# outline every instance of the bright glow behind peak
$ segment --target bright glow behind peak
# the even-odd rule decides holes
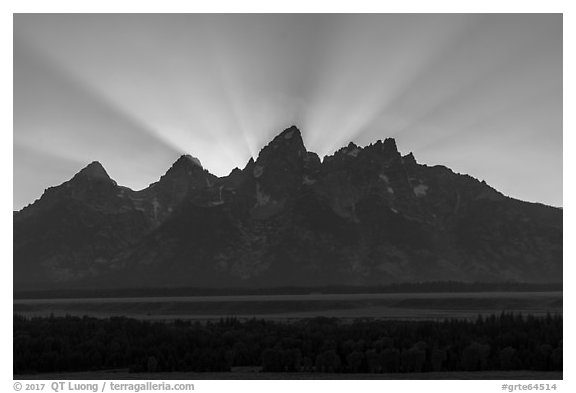
[[[40,196],[45,179],[61,178],[86,158],[102,162],[113,179],[137,190],[153,182],[182,154],[197,156],[207,170],[222,177],[236,167],[240,168],[277,134],[293,123],[300,128],[306,148],[324,157],[352,141],[362,146],[394,135],[401,149],[414,152],[420,163],[447,164],[455,170],[481,178],[510,196],[557,205],[562,205],[562,15],[320,15],[169,15],[112,15],[19,14],[14,16],[14,143],[29,152],[15,157],[15,209]],[[544,181],[539,187],[533,187],[534,176]]]

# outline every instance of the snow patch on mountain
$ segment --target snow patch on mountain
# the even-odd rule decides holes
[[[423,184],[419,184],[413,188],[414,193],[417,197],[421,197],[426,195],[429,188],[427,185]]]
[[[219,196],[217,201],[214,201],[210,203],[210,206],[218,206],[224,204],[224,201],[222,197],[222,191],[223,187],[222,184],[219,188]]]
[[[154,220],[157,221],[158,221],[158,211],[160,207],[160,204],[157,198],[155,196],[152,201],[153,209]]]
[[[357,157],[361,149],[357,147],[355,147],[346,153],[348,156]]]
[[[303,182],[301,182],[305,185],[312,185],[316,183],[317,181],[313,179],[312,180],[309,176],[305,175],[303,178]]]
[[[256,199],[257,203],[256,206],[262,206],[266,205],[270,202],[271,198],[270,195],[268,195],[261,191],[259,182],[256,185]]]
[[[260,177],[263,173],[264,169],[265,168],[259,165],[256,165],[253,170],[253,176],[256,178]]]

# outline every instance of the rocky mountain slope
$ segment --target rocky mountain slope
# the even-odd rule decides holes
[[[218,178],[202,168],[198,160],[190,156],[181,156],[159,181],[138,192],[121,186],[110,178],[100,163],[94,161],[68,181],[59,186],[47,189],[40,199],[14,214],[14,289],[86,287],[157,287],[161,286],[238,287],[341,285],[371,285],[398,282],[445,280],[482,281],[562,282],[562,209],[516,200],[503,195],[488,185],[469,176],[457,174],[445,167],[420,165],[412,154],[401,156],[392,138],[363,147],[350,144],[321,161],[317,154],[306,151],[299,129],[291,126],[264,147],[255,161],[251,159],[243,169],[235,169],[226,177]]]

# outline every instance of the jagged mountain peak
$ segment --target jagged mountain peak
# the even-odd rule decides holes
[[[251,170],[254,166],[255,165],[255,161],[254,158],[251,157],[242,170],[243,171]]]
[[[357,145],[353,142],[349,142],[349,144],[345,147],[339,150],[338,152],[342,153],[348,156],[355,157],[357,157],[359,153],[363,150],[362,147],[361,147]]]
[[[183,154],[185,155],[180,156],[174,165],[187,165],[192,164],[198,166],[198,167],[203,168],[203,167],[199,159],[189,154]]]
[[[389,161],[395,159],[399,159],[402,157],[398,149],[394,138],[387,138],[383,141],[379,140],[372,144],[362,147],[351,141],[348,145],[337,150],[331,155],[324,156],[324,162],[333,162],[337,157],[341,158],[337,162],[343,158],[346,160],[353,159],[365,153],[372,155],[378,155]]]
[[[299,156],[303,156],[306,151],[300,130],[295,126],[291,126],[280,133],[268,144],[260,151],[257,162],[263,159],[268,159],[278,155],[287,154],[291,155],[296,154]]]
[[[236,167],[232,169],[228,175],[229,176],[237,175],[241,173],[243,171],[240,168]]]
[[[211,185],[211,179],[217,178],[201,166],[200,160],[188,154],[184,154],[179,157],[159,180],[152,184],[147,188],[141,191],[145,193],[150,193],[155,194],[159,192],[163,194],[162,198],[173,199],[179,200],[192,188],[199,188]]]
[[[108,174],[100,162],[97,161],[93,161],[77,173],[74,177],[75,179],[82,178],[96,179],[105,180],[111,180]]]
[[[383,283],[445,279],[473,281],[507,280],[524,281],[557,281],[562,279],[562,211],[506,198],[485,184],[467,175],[460,175],[445,167],[418,164],[412,154],[401,155],[392,137],[361,147],[352,142],[321,162],[315,153],[306,151],[299,128],[292,126],[277,135],[260,153],[257,160],[251,158],[243,169],[235,169],[227,177],[219,179],[202,168],[198,160],[188,155],[180,156],[159,181],[139,192],[117,187],[100,164],[94,161],[76,175],[77,179],[49,189],[39,202],[14,215],[14,246],[15,286],[26,287],[71,285],[186,286],[252,285],[256,287],[302,283],[309,285],[379,285]]]
[[[398,150],[396,142],[394,138],[386,138],[383,143],[383,144],[382,148],[385,155],[396,156],[400,154]]]
[[[404,163],[407,164],[417,164],[416,160],[412,152],[410,152],[410,153],[402,157]]]
[[[176,177],[185,177],[193,175],[204,171],[199,159],[188,154],[184,154],[179,157],[162,177],[162,178],[178,176]]]
[[[295,136],[301,138],[301,133],[297,126],[293,125],[286,129],[281,132],[276,138],[283,138],[287,140],[290,139]]]

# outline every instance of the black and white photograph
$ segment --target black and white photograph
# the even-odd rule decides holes
[[[201,380],[378,380],[381,392],[390,380],[529,380],[552,393],[563,379],[563,13],[13,13],[13,79],[12,372],[14,381],[134,380],[200,381],[186,391],[199,390]],[[512,391],[497,383],[492,391]]]

